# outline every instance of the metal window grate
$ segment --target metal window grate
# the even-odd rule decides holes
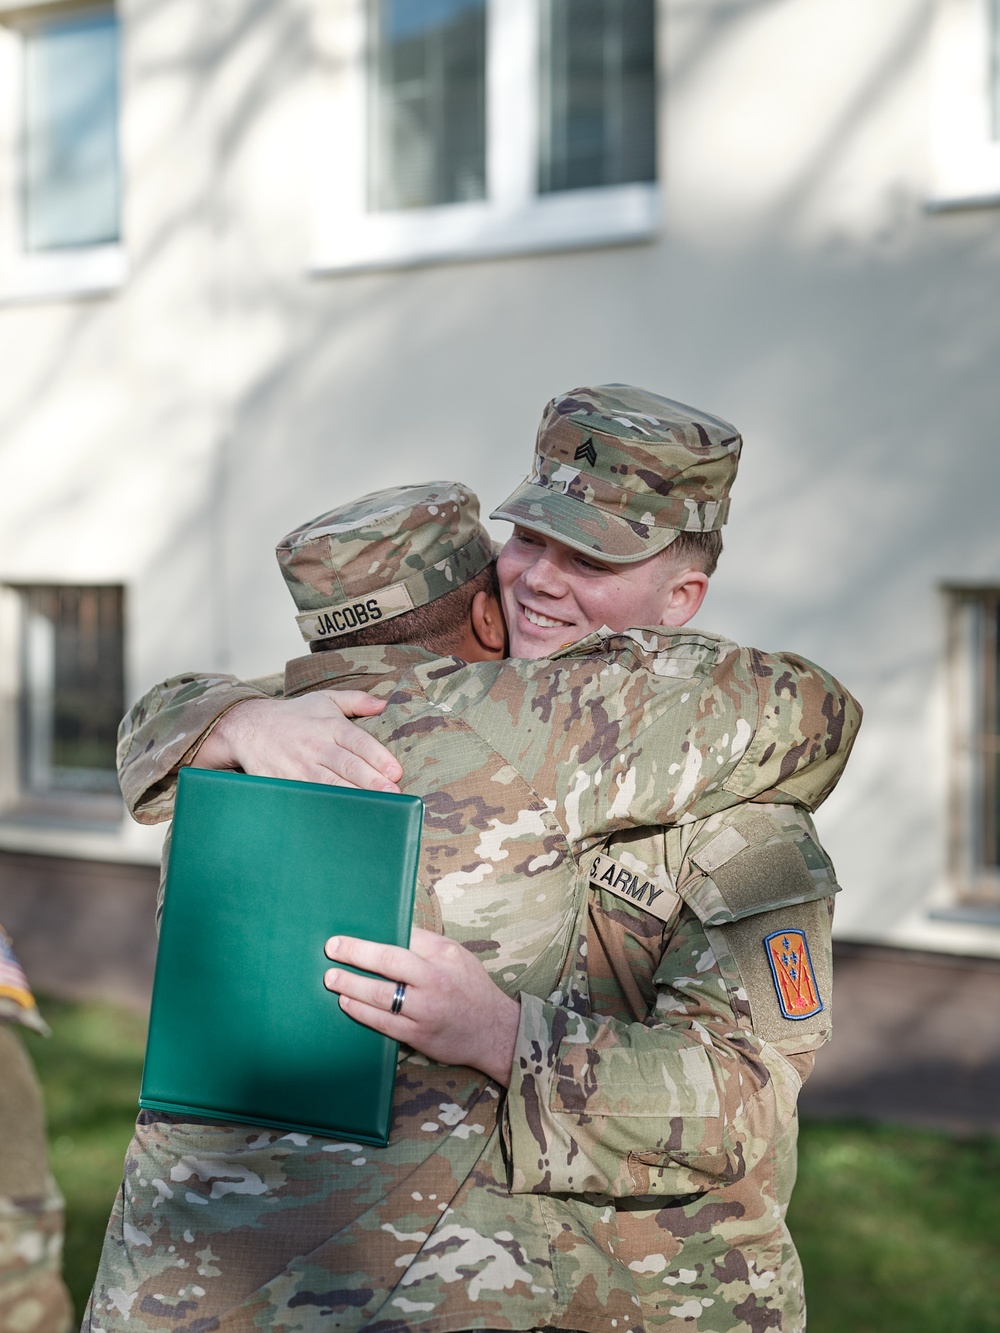
[[[33,586],[19,589],[22,601],[21,738],[22,786],[27,793],[38,795],[54,792],[116,792],[115,748],[118,723],[124,711],[123,654],[123,589],[112,586]]]
[[[1000,587],[950,587],[945,589],[949,602],[949,650],[951,761],[950,787],[950,865],[958,897],[967,902],[1000,902]]]

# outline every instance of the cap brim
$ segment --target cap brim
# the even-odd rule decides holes
[[[659,528],[636,523],[560,492],[526,481],[489,516],[493,519],[504,519],[530,531],[554,538],[574,550],[608,563],[634,563],[666,549],[679,534],[677,529]]]

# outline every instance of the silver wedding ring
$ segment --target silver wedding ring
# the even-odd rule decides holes
[[[406,992],[406,984],[400,981],[396,986],[391,1005],[390,1012],[393,1016],[397,1014],[402,1010]]]

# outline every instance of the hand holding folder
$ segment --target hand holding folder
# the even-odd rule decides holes
[[[387,1143],[398,1043],[349,1019],[324,984],[326,939],[338,933],[406,947],[409,941],[422,821],[422,802],[414,797],[188,768],[180,773],[140,1100],[142,1107],[182,1116],[251,1123],[381,1145]]]

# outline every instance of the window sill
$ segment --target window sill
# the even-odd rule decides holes
[[[607,188],[563,192],[534,199],[530,205],[512,212],[487,203],[449,205],[407,212],[369,214],[329,224],[309,271],[316,275],[396,268],[635,243],[654,239],[660,222],[660,192],[655,182]]]
[[[44,9],[53,8],[64,0],[0,0],[0,15],[11,15],[17,17],[27,9]]]
[[[119,828],[125,817],[125,808],[121,797],[116,793],[101,794],[66,792],[24,795],[0,811],[0,823],[13,822],[25,826],[61,827],[100,832],[109,832]]]
[[[137,825],[125,817],[124,810],[120,803],[117,821],[98,822],[83,820],[69,821],[54,814],[29,816],[16,807],[7,807],[0,814],[0,850],[32,855],[64,857],[72,859],[134,864],[155,864],[159,863],[163,826],[149,828]]]
[[[123,246],[116,244],[78,249],[22,254],[7,262],[0,273],[0,305],[32,302],[86,299],[113,294],[124,285],[128,270],[127,257]]]
[[[930,196],[924,203],[925,212],[933,214],[947,212],[1000,207],[1000,186],[992,186],[979,192],[973,191],[965,193],[960,192]]]
[[[1000,927],[1000,903],[984,903],[959,904],[949,908],[934,909],[928,912],[928,916],[931,920],[961,924]]]

